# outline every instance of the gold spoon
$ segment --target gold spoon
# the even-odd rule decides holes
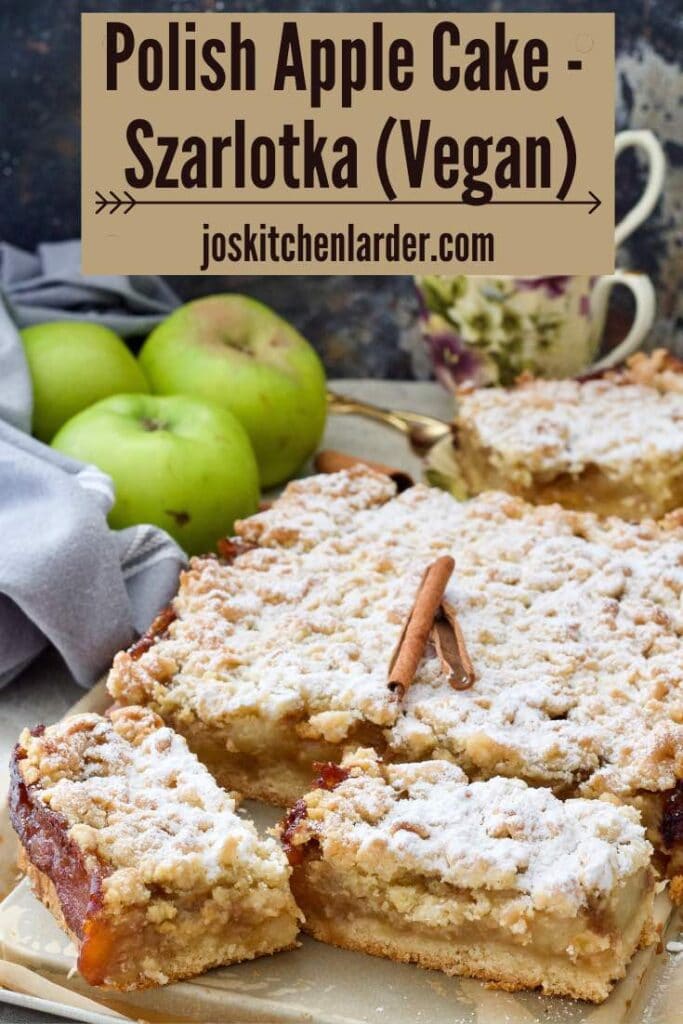
[[[327,391],[328,411],[337,414],[356,414],[385,424],[402,433],[415,453],[423,457],[434,445],[450,434],[451,429],[450,424],[437,418],[417,413],[393,410],[387,410],[353,398]]]

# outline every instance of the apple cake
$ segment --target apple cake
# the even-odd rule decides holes
[[[545,380],[523,377],[514,388],[470,388],[459,391],[453,444],[433,457],[433,469],[443,473],[446,459],[453,461],[449,475],[460,481],[469,496],[493,489],[503,490],[538,504],[558,502],[567,508],[619,515],[626,519],[658,518],[683,504],[683,363],[662,349],[648,356],[639,353],[631,358],[625,368],[580,380]]]
[[[569,996],[599,1002],[606,998],[614,981],[622,977],[636,948],[653,942],[651,849],[634,809],[586,799],[558,800],[548,789],[528,787],[523,781],[499,777],[470,784],[459,767],[442,760],[399,765],[383,764],[372,750],[358,750],[338,766],[324,766],[318,785],[297,802],[281,826],[281,838],[293,868],[292,888],[305,917],[304,929],[321,942],[457,974],[477,977],[509,990],[541,988],[544,994]]]
[[[295,946],[299,915],[289,888],[289,866],[275,838],[259,839],[254,827],[236,814],[234,803],[187,748],[185,740],[173,732],[150,710],[132,707],[113,711],[109,717],[83,713],[50,727],[24,731],[13,755],[10,800],[11,819],[21,843],[21,861],[35,892],[78,946],[78,969],[90,984],[120,990],[146,988],[197,974],[209,969]]]
[[[683,608],[683,522],[678,515],[635,523],[566,510],[556,505],[536,506],[504,493],[488,493],[461,503],[443,491],[418,485],[398,495],[388,477],[361,467],[326,476],[316,476],[291,484],[272,508],[238,524],[239,538],[224,545],[224,558],[193,559],[169,614],[152,634],[115,659],[107,685],[118,703],[148,705],[178,731],[223,783],[254,797],[288,805],[309,787],[313,761],[339,761],[347,747],[371,747],[391,761],[450,760],[474,780],[503,775],[550,788],[559,796],[607,797],[639,807],[651,841],[669,857],[673,875],[683,875]],[[405,642],[428,570],[444,559],[455,563],[429,634],[407,677],[394,680],[397,647]],[[438,632],[450,616],[452,626],[461,671],[454,672]]]

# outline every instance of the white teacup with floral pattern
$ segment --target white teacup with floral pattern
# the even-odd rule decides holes
[[[653,286],[648,276],[618,270],[614,275],[592,278],[584,276],[512,277],[421,277],[416,282],[421,296],[424,334],[438,378],[450,389],[467,380],[479,384],[509,384],[525,370],[540,376],[564,377],[617,364],[637,349],[654,321],[655,301]],[[615,138],[615,160],[625,149],[637,148],[648,162],[648,178],[640,198],[615,228],[615,244],[620,245],[652,212],[665,183],[665,156],[661,145],[653,133],[644,129],[619,132]],[[634,294],[636,305],[634,321],[625,339],[602,359],[592,365],[600,349],[609,294],[616,283],[628,286]]]
[[[510,277],[429,276],[416,279],[422,302],[424,335],[437,376],[444,385],[452,389],[467,381],[480,385],[509,385],[524,371],[547,377],[565,377],[619,363],[638,348],[652,325],[655,313],[655,294],[650,278],[641,274],[618,271],[596,279],[588,276]],[[609,293],[616,284],[625,284],[633,293],[636,305],[634,319],[626,338],[602,359],[594,363],[602,339]]]

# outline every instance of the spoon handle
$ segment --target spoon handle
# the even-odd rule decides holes
[[[387,424],[409,436],[414,429],[435,431],[442,435],[448,432],[450,428],[446,422],[430,416],[411,412],[385,409],[353,398],[327,391],[328,411],[339,414],[357,414]]]
[[[400,414],[345,396],[333,393],[328,391],[327,395],[329,412],[337,414],[356,414],[388,425],[404,434],[408,434],[410,429],[409,424]]]

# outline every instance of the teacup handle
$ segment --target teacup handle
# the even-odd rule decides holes
[[[650,214],[654,208],[663,189],[665,177],[666,163],[664,151],[657,137],[650,130],[627,130],[617,134],[615,138],[615,161],[625,149],[633,147],[640,149],[647,157],[649,166],[646,186],[640,198],[629,212],[624,216],[615,229],[615,242],[618,247]]]
[[[632,291],[636,304],[634,320],[626,336],[622,342],[592,366],[590,370],[597,370],[616,365],[622,362],[638,348],[653,324],[656,310],[656,302],[654,288],[649,276],[628,271],[618,270],[613,274],[597,278],[591,294],[591,319],[601,326],[604,322],[610,291],[618,284],[624,284]]]

